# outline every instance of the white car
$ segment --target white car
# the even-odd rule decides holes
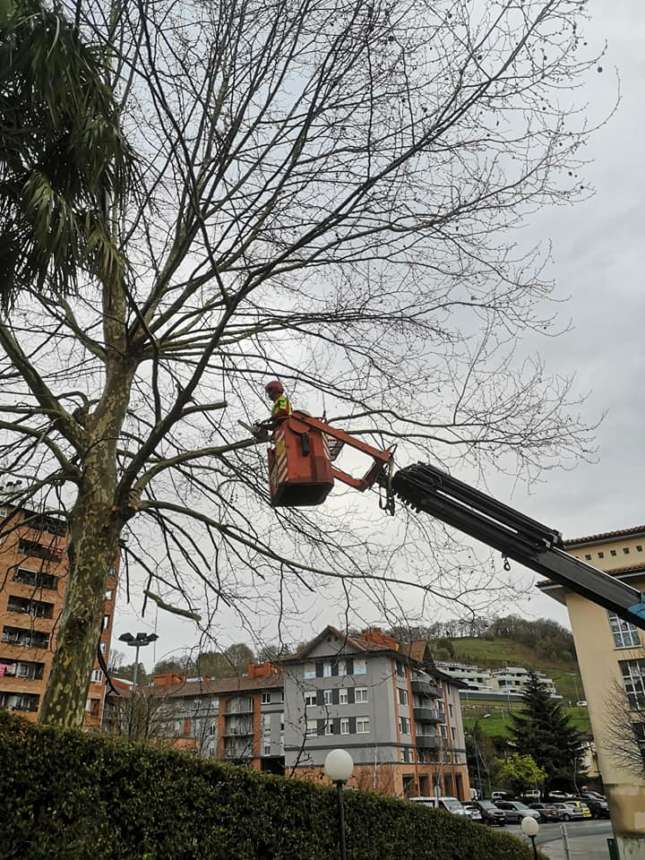
[[[457,798],[445,796],[447,797],[413,797],[408,799],[412,802],[419,803],[429,807],[446,811],[457,816],[470,817],[467,811],[462,804]]]

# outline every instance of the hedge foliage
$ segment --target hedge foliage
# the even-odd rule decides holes
[[[202,761],[186,753],[158,750],[100,736],[34,726],[0,711],[0,792],[2,799],[2,825],[0,829],[0,857],[77,860],[105,858],[240,860],[337,860],[336,826],[337,812],[335,791],[293,779],[264,775],[245,768]],[[349,858],[357,860],[531,860],[528,848],[516,838],[446,814],[366,792],[346,791]]]

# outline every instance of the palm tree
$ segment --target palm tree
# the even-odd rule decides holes
[[[76,26],[66,19],[58,6],[48,10],[41,0],[0,0],[0,303],[5,311],[22,291],[35,290],[44,295],[62,296],[76,291],[80,271],[86,271],[105,282],[122,274],[121,256],[113,238],[108,212],[127,193],[132,177],[133,156],[120,128],[118,107],[108,82],[108,59],[101,47],[84,42]]]

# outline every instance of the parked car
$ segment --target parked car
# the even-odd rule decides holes
[[[483,822],[492,826],[504,826],[506,822],[506,817],[504,811],[500,809],[490,800],[479,800],[474,802],[474,803],[480,810]]]
[[[557,802],[552,804],[558,811],[560,816],[560,820],[565,822],[583,820],[584,816],[582,810],[572,807],[560,802]]]
[[[521,796],[521,801],[526,803],[530,805],[535,802],[540,802],[541,798],[541,794],[539,790],[531,790],[524,792]]]
[[[586,802],[578,800],[569,800],[564,802],[564,806],[571,808],[575,808],[579,809],[582,813],[583,818],[592,818],[592,814],[590,809]]]
[[[512,800],[512,794],[508,792],[504,791],[494,791],[491,793],[491,797],[494,802],[496,802],[499,800]]]
[[[410,802],[420,803],[431,808],[440,809],[459,816],[467,816],[466,810],[462,804],[457,798],[451,797],[422,797],[409,798]]]
[[[518,801],[496,801],[497,807],[503,811],[506,819],[506,823],[520,823],[524,817],[533,817],[538,821],[542,820],[539,810],[532,809],[523,803]]]
[[[539,811],[543,821],[560,821],[560,812],[555,804],[549,803],[529,803],[530,808]]]
[[[609,807],[606,799],[585,794],[575,799],[578,800],[588,807],[591,813],[591,817],[595,819],[610,818]]]
[[[482,823],[483,819],[482,814],[479,808],[474,802],[468,802],[463,804],[465,810],[467,815],[471,820],[476,821]]]
[[[555,790],[555,791],[550,791],[546,800],[549,801],[563,802],[572,799],[574,799],[575,795],[562,791]]]

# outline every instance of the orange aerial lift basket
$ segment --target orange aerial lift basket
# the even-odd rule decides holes
[[[381,475],[391,461],[394,453],[390,450],[380,450],[321,420],[295,410],[292,415],[280,422],[273,432],[273,446],[268,452],[271,503],[275,507],[315,506],[324,502],[336,479],[360,491],[370,488]],[[374,462],[363,478],[356,478],[332,464],[344,444],[370,456]]]

